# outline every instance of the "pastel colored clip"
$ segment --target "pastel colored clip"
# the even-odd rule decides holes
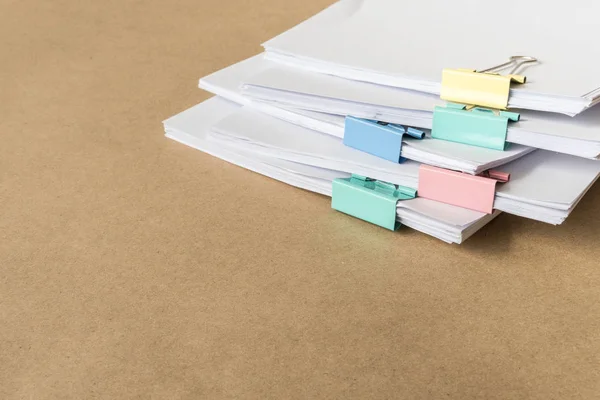
[[[538,62],[536,58],[527,56],[513,56],[506,63],[484,70],[478,71],[471,69],[444,69],[442,73],[442,79],[440,95],[441,99],[453,102],[488,107],[496,109],[506,109],[508,106],[511,82],[522,84],[526,82],[526,77],[521,75],[516,75],[516,72],[525,64]],[[513,67],[507,75],[500,75],[497,72],[512,66]]]
[[[497,182],[508,182],[510,178],[510,174],[505,173],[498,171],[487,171],[479,176],[475,176],[455,171],[444,169],[422,164],[419,171],[419,182],[418,191],[419,197],[427,198],[433,200],[489,214],[493,212],[496,187]]]
[[[432,135],[433,138],[461,143],[498,150],[506,150],[510,144],[506,141],[509,122],[517,122],[520,118],[520,114],[507,111],[498,111],[476,107],[469,109],[465,105],[452,103],[448,103],[445,107],[435,107],[433,116]]]
[[[405,134],[416,139],[422,139],[426,136],[424,132],[413,128],[406,128],[400,125],[387,123],[347,116],[345,120],[344,143],[345,145],[393,162],[398,163],[403,160],[401,156],[403,138]]]
[[[391,230],[397,230],[400,226],[396,219],[398,201],[412,199],[416,197],[416,190],[408,187],[394,185],[386,182],[375,180],[358,175],[353,174],[350,178],[341,178],[333,180],[332,193],[332,208],[336,210],[385,228]]]

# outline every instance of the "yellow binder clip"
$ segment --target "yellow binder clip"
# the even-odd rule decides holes
[[[500,65],[484,70],[479,71],[464,69],[444,69],[442,75],[441,99],[452,102],[486,107],[505,110],[507,108],[510,91],[510,86],[512,82],[523,84],[527,81],[525,76],[515,74],[523,65],[537,62],[537,58],[526,56],[511,56],[509,61]],[[508,75],[500,75],[498,72],[513,66]]]

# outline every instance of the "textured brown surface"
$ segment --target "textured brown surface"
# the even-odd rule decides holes
[[[450,246],[407,229],[396,235],[331,211],[326,199],[256,175],[163,138],[161,120],[208,97],[195,87],[199,77],[261,51],[258,44],[326,6],[329,0],[75,1],[0,0],[0,205],[0,398],[5,399],[150,399],[284,399],[288,398],[459,399],[594,399],[600,397],[600,185],[595,186],[566,224],[558,228],[504,214],[462,246]]]

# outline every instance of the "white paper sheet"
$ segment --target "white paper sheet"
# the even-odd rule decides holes
[[[600,3],[594,0],[575,0],[559,7],[542,0],[509,0],[501,5],[473,0],[430,0],[408,3],[395,0],[349,0],[335,4],[310,23],[303,24],[263,44],[274,58],[317,71],[359,80],[439,94],[442,68],[471,68],[481,70],[501,64],[514,55],[535,56],[540,62],[524,70],[529,82],[512,90],[509,104],[513,107],[576,114],[598,100],[600,81],[597,64],[600,59],[600,46],[590,46],[589,40],[596,36]]]

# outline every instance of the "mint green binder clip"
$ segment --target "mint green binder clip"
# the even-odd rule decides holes
[[[358,175],[353,174],[351,178],[341,178],[333,180],[332,195],[332,208],[336,210],[385,228],[394,231],[398,229],[401,225],[396,220],[396,210],[398,201],[412,199],[416,197],[417,191],[414,189],[368,178]]]
[[[449,103],[444,107],[435,107],[433,119],[432,132],[432,137],[438,139],[498,150],[506,150],[510,144],[506,140],[509,121],[516,122],[520,120],[520,114],[506,111],[499,111],[477,107],[468,110],[465,105],[453,103]]]

